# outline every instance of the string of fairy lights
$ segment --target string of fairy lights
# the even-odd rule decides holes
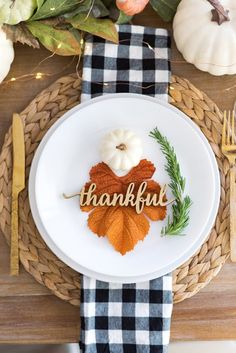
[[[57,54],[57,50],[48,56],[38,63],[36,67],[32,69],[31,73],[21,75],[16,77],[11,77],[10,79],[2,81],[1,85],[8,85],[17,81],[25,82],[31,80],[41,80],[45,78],[55,76],[63,72],[72,65],[76,58],[77,62],[75,68],[75,72],[78,78],[82,78],[80,74],[80,66],[81,60],[83,53],[83,48],[89,49],[89,46],[92,46],[92,44],[86,43],[82,35],[80,42],[81,49],[82,48],[80,56],[73,56],[71,61],[64,67],[58,71],[49,73],[38,71],[43,63],[48,60],[52,58]],[[96,81],[95,83],[99,85],[107,86],[118,85],[123,85],[134,86],[138,88],[147,89],[151,89],[149,88],[155,87],[156,83],[144,86],[135,83],[125,82],[124,81],[120,82],[102,82]],[[158,49],[151,46],[151,44],[145,41],[141,41],[147,48],[155,53],[156,58],[163,59],[165,58],[157,53]],[[186,64],[186,60],[170,60],[170,64]],[[233,85],[222,90],[227,92],[231,90],[236,88],[236,84]],[[130,39],[124,39],[118,42],[120,44],[125,41],[130,41]],[[61,49],[62,43],[57,44],[57,49]],[[236,64],[236,63],[228,66],[220,65],[218,66],[225,67],[230,67]],[[200,63],[205,64],[212,65],[211,63]],[[170,89],[174,89],[171,87],[170,85]],[[51,10],[53,11],[53,7]]]

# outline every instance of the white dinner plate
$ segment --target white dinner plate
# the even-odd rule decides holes
[[[30,203],[33,216],[40,233],[45,241],[54,253],[63,261],[71,267],[84,274],[104,281],[130,283],[153,279],[172,271],[184,262],[195,253],[207,237],[214,223],[218,208],[220,195],[220,182],[218,168],[213,152],[207,140],[198,127],[186,116],[175,108],[168,104],[151,97],[132,94],[117,94],[100,97],[79,105],[68,112],[54,124],[44,137],[35,155],[30,172],[29,189]],[[149,132],[157,127],[168,139],[175,150],[181,166],[182,173],[186,178],[186,192],[191,198],[193,202],[190,213],[190,221],[184,236],[160,236],[161,228],[166,224],[166,220],[157,222],[150,222],[150,230],[144,241],[137,244],[134,250],[123,256],[114,250],[106,237],[98,238],[87,226],[88,213],[80,211],[78,198],[67,200],[63,198],[62,193],[71,194],[79,191],[84,184],[89,180],[89,172],[90,168],[100,162],[99,147],[102,137],[108,132],[117,128],[126,128],[135,132],[142,139],[144,148],[143,157],[153,162],[156,167],[156,171],[153,178],[161,184],[168,183],[169,179],[164,167],[166,162],[156,141],[149,137]],[[171,206],[168,206],[168,213],[171,214]]]

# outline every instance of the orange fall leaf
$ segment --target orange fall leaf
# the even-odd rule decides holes
[[[91,206],[82,206],[81,211],[90,212],[88,219],[88,225],[91,230],[100,237],[106,236],[116,251],[120,252],[123,255],[134,248],[138,241],[143,240],[148,233],[150,227],[148,219],[155,221],[164,219],[166,215],[166,207],[160,206],[145,206],[142,214],[137,214],[134,207],[116,206],[99,206],[95,207]],[[87,189],[91,183],[95,183],[97,187],[95,193],[100,195],[106,192],[111,195],[115,193],[125,193],[129,184],[133,181],[137,189],[142,181],[147,181],[147,188],[146,193],[154,193],[159,194],[160,190],[160,186],[157,182],[150,180],[155,171],[154,165],[150,162],[144,159],[126,175],[122,177],[118,177],[105,163],[100,163],[90,169],[90,182],[85,185]]]

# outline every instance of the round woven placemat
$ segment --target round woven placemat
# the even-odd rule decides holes
[[[218,108],[206,95],[191,84],[188,80],[173,76],[169,92],[170,102],[189,116],[201,129],[209,141],[216,156],[221,176],[221,198],[219,210],[215,225],[208,239],[196,254],[184,264],[173,272],[173,283],[174,301],[179,302],[194,295],[215,277],[228,257],[229,251],[229,236],[228,232],[229,214],[229,166],[227,160],[223,158],[220,147],[222,124],[222,115]],[[74,305],[78,306],[80,302],[80,275],[63,263],[51,252],[42,239],[36,228],[30,212],[27,187],[19,197],[19,238],[20,260],[26,270],[40,283],[46,286],[58,297]],[[70,75],[61,78],[37,96],[20,115],[25,123],[26,169],[26,176],[28,182],[29,169],[35,152],[42,138],[48,129],[68,110],[79,103],[81,86],[81,81],[76,75]],[[12,139],[11,127],[5,137],[5,139],[0,157],[0,227],[9,244],[10,238],[11,183],[12,179]]]

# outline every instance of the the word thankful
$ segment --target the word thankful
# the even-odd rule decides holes
[[[111,194],[105,193],[98,195],[95,193],[96,187],[95,183],[90,184],[89,188],[86,190],[84,186],[80,192],[70,196],[63,194],[66,199],[71,198],[75,196],[80,196],[80,206],[86,206],[93,205],[94,207],[99,206],[128,206],[135,207],[136,213],[140,214],[145,206],[165,206],[173,202],[175,200],[166,201],[166,196],[167,186],[166,184],[162,186],[158,194],[154,193],[147,193],[146,190],[147,186],[147,182],[142,182],[139,186],[137,191],[136,189],[134,194],[135,183],[130,183],[127,188],[126,193],[122,194],[123,193],[118,194],[118,193]]]

